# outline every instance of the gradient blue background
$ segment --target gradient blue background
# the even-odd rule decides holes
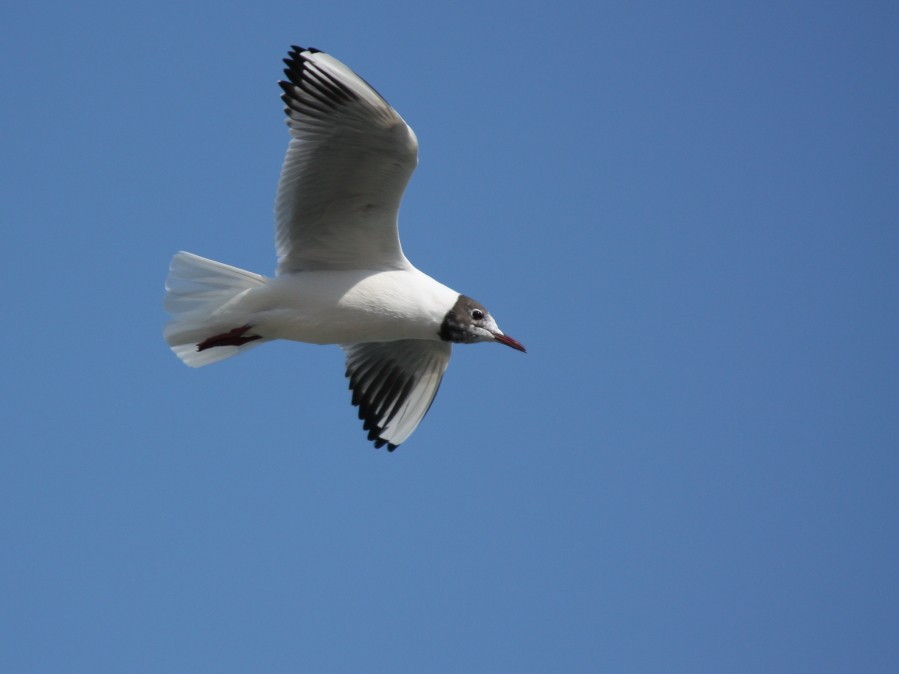
[[[0,671],[10,672],[899,672],[899,10],[894,2],[562,2],[5,3],[0,15],[3,342],[0,483]],[[424,271],[485,303],[529,354],[489,345],[458,348],[435,404],[419,430],[393,455],[370,447],[351,408],[339,349],[278,343],[199,371],[184,368],[162,342],[162,287],[170,255],[181,248],[260,272],[273,270],[271,203],[287,137],[275,83],[292,42],[328,50],[374,84],[416,129],[422,158],[400,213],[405,252]]]

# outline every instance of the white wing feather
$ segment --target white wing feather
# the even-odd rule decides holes
[[[294,47],[285,61],[287,81],[281,82],[291,138],[282,168],[275,206],[278,273],[306,270],[345,269],[404,269],[410,266],[402,252],[397,229],[397,215],[402,195],[417,162],[417,140],[411,128],[371,86],[334,58],[319,51]]]
[[[358,406],[364,429],[370,432],[368,437],[378,447],[385,445],[392,451],[412,434],[427,412],[437,392],[451,355],[451,346],[448,342],[423,340],[400,340],[391,342],[365,343],[344,346],[347,366],[346,376],[350,379],[354,405]]]

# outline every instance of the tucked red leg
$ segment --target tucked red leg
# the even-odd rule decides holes
[[[258,335],[251,335],[245,336],[245,334],[251,327],[249,324],[238,328],[233,329],[228,332],[219,334],[206,339],[197,344],[197,351],[202,351],[210,348],[222,346],[240,346],[244,344],[262,338]]]

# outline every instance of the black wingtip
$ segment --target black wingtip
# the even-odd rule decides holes
[[[320,50],[313,48],[305,48],[294,45],[289,49],[287,58],[283,58],[282,62],[288,67],[284,70],[284,74],[290,79],[292,79],[291,74],[296,68],[308,59],[303,54],[312,54],[321,53]]]
[[[371,437],[374,432],[373,430],[369,435],[369,440],[373,441],[373,444],[376,449],[380,449],[386,445],[388,452],[393,452],[399,445],[391,443],[388,441],[376,436],[373,438]]]
[[[299,58],[304,53],[315,54],[324,52],[316,48],[312,47],[304,47],[296,45],[292,45],[288,51],[288,55],[293,58]]]
[[[367,439],[372,442],[376,449],[380,449],[386,445],[388,452],[393,452],[399,445],[390,442],[380,436],[383,429],[371,420],[364,417],[360,408],[359,414],[359,418],[363,420],[363,430],[368,431]]]

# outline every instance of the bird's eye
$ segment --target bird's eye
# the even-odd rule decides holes
[[[474,309],[471,311],[471,315],[472,319],[478,321],[483,319],[484,317],[484,312],[479,309]]]

